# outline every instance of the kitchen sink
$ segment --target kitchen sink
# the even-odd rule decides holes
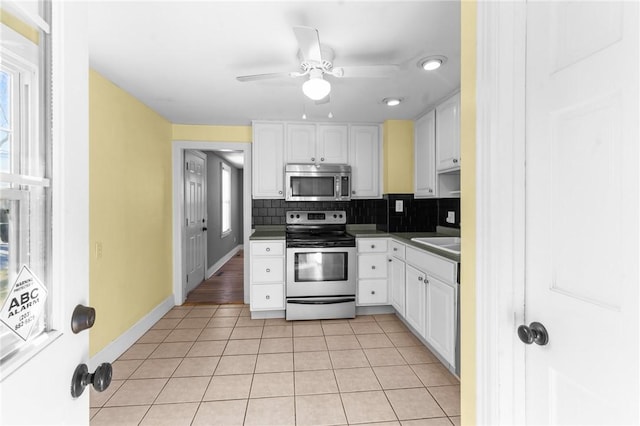
[[[412,241],[429,246],[443,250],[452,253],[460,255],[460,245],[461,241],[460,237],[423,237],[421,238],[412,238]]]

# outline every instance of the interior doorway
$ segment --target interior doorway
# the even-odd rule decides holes
[[[214,284],[234,287],[213,293],[201,291],[200,296],[208,294],[213,297],[214,293],[231,295],[235,303],[249,303],[248,264],[243,254],[243,248],[248,247],[251,230],[251,143],[173,141],[172,148],[173,178],[173,233],[174,299],[176,305],[181,305],[187,301],[187,294],[199,286],[187,282],[188,251],[185,245],[186,230],[185,226],[186,218],[184,205],[185,193],[184,185],[185,173],[184,160],[186,150],[197,150],[207,156],[207,221],[206,225],[207,255],[205,262],[205,269],[204,290]],[[224,190],[222,183],[223,179],[227,179],[234,183],[237,201],[231,209],[231,202],[234,197]],[[197,297],[199,303],[219,303],[214,298],[207,302],[206,297]]]

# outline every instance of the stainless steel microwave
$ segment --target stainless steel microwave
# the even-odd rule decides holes
[[[350,165],[340,164],[329,165],[323,164],[316,165],[312,164],[287,164],[285,167],[285,181],[286,195],[285,199],[288,201],[347,201],[351,199],[351,169]]]

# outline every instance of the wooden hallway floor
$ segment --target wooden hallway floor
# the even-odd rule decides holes
[[[184,305],[217,304],[240,304],[244,303],[244,251],[240,250],[212,276],[200,284],[188,294]]]

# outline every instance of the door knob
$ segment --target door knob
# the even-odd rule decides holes
[[[96,313],[94,308],[85,306],[79,304],[75,308],[72,314],[71,324],[71,328],[74,334],[76,334],[84,330],[91,328],[95,324]]]
[[[202,230],[202,231],[206,231],[209,229],[207,227],[203,227]]]
[[[71,385],[71,394],[74,399],[81,395],[88,384],[92,384],[92,385],[96,391],[101,392],[107,389],[111,383],[113,370],[111,363],[103,363],[97,367],[94,373],[89,374],[87,364],[80,364],[74,372]]]
[[[535,343],[542,346],[547,344],[549,340],[548,334],[546,328],[540,323],[536,322],[532,322],[529,326],[524,325],[520,325],[517,330],[518,336],[522,342],[526,344],[530,344]]]

